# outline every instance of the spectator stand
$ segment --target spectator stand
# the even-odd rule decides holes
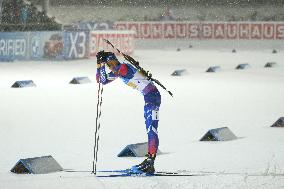
[[[40,10],[33,4],[28,1],[24,0],[6,0],[8,1],[3,1],[2,6],[2,15],[1,19],[2,21],[0,24],[0,31],[9,31],[7,32],[16,31],[48,31],[61,30],[61,25],[56,19],[55,21],[55,17],[49,17],[44,10]]]

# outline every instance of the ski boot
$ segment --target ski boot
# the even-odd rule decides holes
[[[131,170],[133,173],[140,174],[145,174],[143,173],[149,174],[153,174],[155,172],[154,163],[156,156],[156,154],[147,154],[147,158],[141,163],[132,167]]]

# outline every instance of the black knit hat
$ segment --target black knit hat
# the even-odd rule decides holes
[[[118,60],[115,55],[115,54],[111,52],[99,51],[96,56],[97,58],[97,62],[99,63],[103,62],[107,62],[111,60],[114,60],[118,61]]]

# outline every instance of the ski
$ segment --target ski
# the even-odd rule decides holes
[[[154,173],[150,174],[146,173],[138,173],[132,172],[132,169],[126,169],[124,170],[112,170],[98,171],[98,173],[103,173],[106,175],[97,175],[97,177],[143,177],[160,176],[196,176],[204,176],[208,174],[188,174],[180,172],[174,172],[162,171],[158,171]],[[108,173],[110,174],[107,174]]]
[[[121,170],[103,170],[97,171],[96,175],[93,176],[98,177],[138,177],[159,176],[185,176],[183,177],[189,176],[202,176],[223,175],[223,176],[230,175],[236,175],[247,176],[258,177],[258,176],[262,177],[266,176],[277,177],[284,177],[284,174],[280,173],[281,174],[271,173],[252,173],[232,172],[225,172],[205,171],[201,171],[193,172],[184,170],[182,171],[172,171],[174,172],[168,171],[157,171],[153,174],[137,173],[133,173],[129,171],[132,169],[125,169]],[[62,170],[65,172],[74,173],[89,173],[93,175],[91,170],[81,170],[67,169]]]
[[[100,178],[115,177],[150,177],[161,176],[168,177],[172,176],[179,177],[183,177],[200,176],[204,176],[206,175],[198,174],[184,174],[172,173],[168,172],[166,173],[162,172],[162,173],[157,172],[157,173],[148,174],[146,173],[120,173],[114,174],[114,173],[102,175],[97,175],[95,176]]]
[[[133,173],[132,169],[123,169],[121,170],[103,170],[97,172],[106,173]],[[181,172],[177,172],[163,171],[158,171],[154,173],[163,174],[181,174]]]

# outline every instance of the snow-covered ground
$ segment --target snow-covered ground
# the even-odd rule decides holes
[[[284,129],[270,127],[279,117],[284,116],[284,51],[273,55],[270,48],[244,49],[231,54],[231,49],[221,49],[217,50],[196,48],[190,49],[183,48],[178,52],[174,47],[161,50],[140,49],[135,51],[135,58],[170,90],[174,93],[174,99],[161,89],[162,99],[159,128],[160,150],[165,153],[157,157],[155,170],[201,172],[216,172],[207,176],[185,177],[163,177],[97,178],[89,173],[83,172],[72,173],[62,172],[43,175],[18,175],[8,172],[20,158],[24,158],[51,155],[59,162],[64,169],[74,169],[80,171],[87,171],[92,169],[97,96],[98,86],[95,81],[96,65],[95,60],[83,60],[63,62],[19,62],[0,63],[0,189],[24,188],[45,189],[109,188],[114,189],[134,188],[141,189],[153,188],[157,189],[176,188],[204,189],[251,188],[259,189],[276,188],[284,188]],[[117,154],[128,144],[147,141],[143,115],[143,99],[141,95],[118,80],[104,87],[98,165],[98,170],[121,169],[127,168],[142,161],[144,158],[118,158]],[[199,140],[210,128],[229,127],[233,133],[239,137],[237,140],[222,142],[200,142]],[[14,81],[32,79],[38,87],[20,89],[10,88]],[[88,76],[94,83],[81,85],[72,85],[68,83],[75,76]],[[169,76],[176,69],[187,69],[187,74],[181,77]],[[206,69],[214,65],[221,66],[222,70],[216,73],[205,73]],[[245,70],[234,70],[239,63],[249,63],[252,68]],[[279,65],[274,68],[264,68],[264,64],[269,61],[275,61]]]

